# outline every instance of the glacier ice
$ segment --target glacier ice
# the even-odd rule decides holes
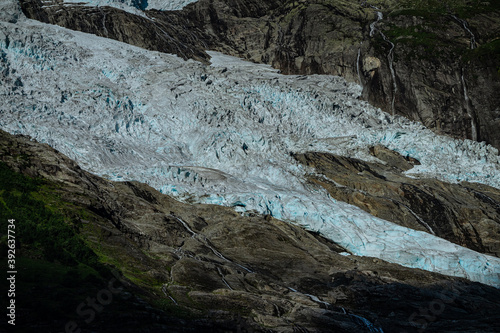
[[[143,10],[147,9],[148,1],[146,0],[63,0],[63,4],[66,6],[78,6],[83,5],[89,7],[104,7],[106,6],[115,8],[129,13],[147,18]],[[42,2],[42,6],[53,6],[53,0],[47,0]]]
[[[115,41],[21,18],[17,23],[0,22],[0,45],[1,83],[0,128],[12,133],[26,134],[63,152],[87,170],[114,180],[136,180],[148,183],[162,192],[184,200],[235,207],[240,213],[255,211],[273,216],[321,233],[356,255],[371,256],[399,264],[466,278],[500,287],[500,259],[475,252],[426,233],[405,228],[374,217],[357,208],[333,199],[323,190],[304,181],[306,175],[314,171],[299,164],[290,156],[290,152],[321,151],[368,160],[375,159],[367,152],[370,146],[380,144],[419,160],[422,164],[407,172],[412,177],[435,177],[451,182],[466,180],[500,187],[499,156],[493,147],[468,140],[462,141],[436,135],[421,125],[397,116],[393,117],[359,99],[360,87],[333,76],[285,76],[268,66],[254,64],[211,51],[212,66],[142,49]]]
[[[197,0],[149,0],[147,1],[148,5],[146,9],[148,9],[167,10],[180,10],[189,4],[195,2],[199,1]]]
[[[196,0],[63,0],[65,5],[80,5],[82,4],[93,7],[106,6],[113,7],[137,15],[145,15],[140,11],[154,9],[164,11],[180,10],[189,4],[198,1]],[[47,3],[51,3],[51,0],[48,0]]]

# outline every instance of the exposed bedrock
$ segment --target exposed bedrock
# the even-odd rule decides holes
[[[210,58],[204,51],[209,47],[204,43],[203,32],[199,30],[190,22],[178,15],[164,15],[160,12],[150,12],[150,16],[144,15],[137,15],[112,7],[94,7],[81,4],[66,4],[61,0],[55,0],[51,2],[44,2],[37,0],[22,0],[21,6],[24,13],[27,17],[75,30],[94,34],[99,36],[113,39],[150,50],[176,54],[185,59],[193,59],[205,62]],[[158,19],[155,14],[162,17]]]

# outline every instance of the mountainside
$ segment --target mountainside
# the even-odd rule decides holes
[[[183,57],[200,59],[204,47],[243,57],[253,61],[270,64],[288,74],[326,74],[339,75],[364,87],[363,98],[392,114],[398,114],[420,122],[439,133],[486,142],[500,149],[500,138],[497,129],[500,125],[500,98],[496,92],[500,87],[500,39],[500,8],[497,2],[469,1],[453,2],[417,1],[359,1],[355,2],[340,0],[293,1],[287,0],[264,1],[248,0],[235,2],[202,0],[188,5],[182,11],[166,12],[148,10],[144,13],[150,20],[142,19],[147,29],[135,29],[133,34],[123,34],[112,29],[126,30],[138,20],[134,15],[117,15],[113,8],[85,9],[82,16],[82,6],[69,7],[60,1],[44,2],[37,0],[21,0],[24,12],[30,17],[66,27],[113,38],[141,46],[145,43],[147,48],[166,49]],[[198,52],[186,52],[186,48],[197,48]],[[151,21],[162,28],[153,27]],[[164,43],[177,46],[164,47]],[[148,42],[132,40],[141,38]]]
[[[322,237],[269,216],[255,215],[243,217],[232,209],[219,206],[183,204],[139,182],[111,182],[83,171],[74,162],[45,144],[40,144],[21,136],[13,136],[0,131],[0,164],[3,187],[1,213],[3,230],[7,219],[15,217],[18,228],[18,262],[22,260],[24,273],[18,275],[18,312],[31,314],[18,317],[18,326],[25,331],[63,329],[68,321],[74,321],[82,331],[114,332],[118,329],[125,332],[167,331],[172,332],[294,332],[298,329],[310,332],[415,332],[425,327],[427,332],[495,332],[500,312],[500,293],[498,289],[460,279],[403,267],[373,258],[347,255],[346,250]],[[56,255],[52,255],[44,239],[30,240],[26,223],[33,223],[42,232],[43,228],[51,228],[35,218],[31,222],[16,199],[22,196],[38,207],[35,215],[46,209],[57,212],[69,225],[74,236],[54,245]],[[80,303],[108,285],[109,280],[119,289],[110,305],[106,305],[90,322],[75,310]],[[65,228],[52,225],[52,237],[62,237]],[[79,239],[83,240],[89,254],[83,255]],[[40,284],[34,284],[29,274],[38,274]],[[429,309],[433,315],[423,317],[421,312]],[[43,274],[30,271],[36,268],[44,270]],[[70,256],[64,260],[63,252]],[[39,302],[45,305],[39,310]]]
[[[394,2],[358,3],[343,1],[235,1],[197,1],[174,1],[176,11],[147,10],[149,2],[100,1],[81,3],[56,1],[8,0],[0,4],[0,204],[2,231],[9,219],[16,218],[20,259],[20,301],[33,294],[36,301],[19,305],[19,320],[35,332],[76,325],[84,331],[273,332],[404,332],[497,332],[500,276],[500,158],[495,146],[463,138],[469,134],[485,135],[484,122],[442,114],[452,125],[462,123],[460,139],[441,135],[419,123],[372,106],[362,98],[380,98],[402,112],[413,106],[402,88],[407,83],[414,92],[423,88],[436,103],[417,97],[420,106],[438,104],[443,93],[412,79],[417,63],[432,71],[422,57],[425,52],[438,48],[449,55],[448,43],[423,49],[420,30],[400,28],[411,15],[427,20],[428,9],[421,12],[398,9]],[[461,96],[453,97],[453,103],[468,102],[463,112],[473,116],[477,101],[473,90],[487,99],[496,82],[488,88],[470,87],[466,59],[491,71],[493,32],[482,40],[490,52],[480,47],[459,54],[459,61],[438,68],[460,67]],[[435,25],[451,10],[474,17],[490,17],[495,30],[495,6],[464,12],[464,4],[436,11],[431,26],[447,36],[454,32]],[[99,316],[88,321],[77,307],[92,294],[117,297]],[[337,28],[326,32],[319,23],[332,20]],[[412,73],[399,78],[403,65]],[[478,43],[476,33],[465,41]],[[471,30],[456,14],[454,20]],[[110,280],[124,288],[117,292]],[[396,57],[406,52],[410,60]],[[47,307],[37,310],[47,297]],[[132,320],[125,313],[138,313]],[[38,315],[26,320],[30,311]],[[227,54],[254,60],[250,62]]]

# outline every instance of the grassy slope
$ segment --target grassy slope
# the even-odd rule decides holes
[[[17,274],[16,279],[16,300],[19,318],[18,323],[57,322],[63,322],[64,318],[71,319],[76,316],[76,307],[89,295],[93,295],[104,286],[111,275],[108,269],[99,262],[98,257],[89,247],[79,233],[79,228],[68,216],[72,209],[60,201],[55,185],[41,179],[34,179],[12,171],[4,163],[0,163],[0,249],[0,255],[2,259],[2,267],[7,267],[7,238],[6,234],[8,219],[15,219],[16,261]],[[29,318],[22,315],[22,309],[31,309]]]
[[[102,309],[91,322],[86,323],[87,316],[78,316],[77,307],[89,297],[96,298],[99,292],[107,289],[109,281],[114,281],[113,286],[120,288],[146,299],[168,316],[188,319],[193,317],[187,310],[175,308],[168,302],[150,298],[152,288],[159,287],[136,268],[134,260],[125,258],[123,253],[113,253],[104,244],[100,244],[99,235],[102,231],[98,224],[98,218],[82,208],[66,202],[62,199],[58,185],[43,179],[35,179],[13,171],[4,163],[0,161],[0,256],[3,267],[7,270],[7,225],[9,219],[15,219],[16,260],[16,296],[17,328],[27,332],[39,329],[44,330],[64,331],[64,327],[69,321],[73,321],[82,328],[98,327],[100,332],[108,331],[107,326],[115,327],[111,331],[123,324],[125,330],[134,328],[120,320],[124,314],[158,312],[151,310],[144,312],[145,304],[137,304],[137,299],[128,293],[115,294],[113,302]],[[110,269],[117,270],[128,279],[124,285],[122,280],[116,280]],[[3,292],[9,289],[3,277],[0,287]],[[5,309],[8,299],[2,296],[1,306]],[[92,221],[84,226],[80,222],[83,219]],[[142,289],[128,283],[132,281]],[[1,322],[0,330],[7,323]],[[90,306],[85,306],[83,310],[88,310]],[[150,290],[143,290],[147,286]]]

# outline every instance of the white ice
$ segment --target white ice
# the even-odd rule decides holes
[[[409,171],[415,177],[435,177],[452,182],[467,180],[500,187],[499,159],[496,149],[484,144],[438,136],[422,126],[400,117],[392,117],[359,99],[360,87],[333,76],[283,76],[268,66],[253,64],[211,51],[212,67],[165,54],[145,50],[118,42],[24,19],[14,24],[5,22],[0,22],[0,128],[12,133],[26,134],[63,152],[87,170],[114,180],[136,180],[145,182],[165,193],[187,201],[232,206],[243,214],[250,211],[268,214],[322,233],[354,254],[375,257],[404,265],[471,279],[499,287],[500,259],[475,252],[426,233],[409,229],[374,217],[356,207],[334,200],[322,189],[306,183],[305,176],[314,171],[301,166],[290,156],[290,152],[323,151],[373,161],[367,147],[381,144],[419,160],[423,164]]]
[[[83,5],[95,7],[104,6],[114,7],[137,15],[144,15],[141,10],[149,10],[154,9],[164,11],[168,10],[170,11],[182,9],[189,4],[198,1],[196,0],[63,0],[66,5]],[[48,4],[52,0],[47,0]]]
[[[195,2],[199,1],[197,0],[148,0],[148,4],[147,8],[148,10],[152,9],[163,10],[180,10],[189,4]]]
[[[142,9],[146,9],[147,2],[139,0],[136,1],[132,0],[70,0],[63,0],[64,6],[69,6],[82,5],[90,7],[104,7],[106,6],[116,8],[138,16],[147,17]],[[51,6],[53,0],[45,0],[45,6]],[[141,5],[144,3],[144,6]]]

